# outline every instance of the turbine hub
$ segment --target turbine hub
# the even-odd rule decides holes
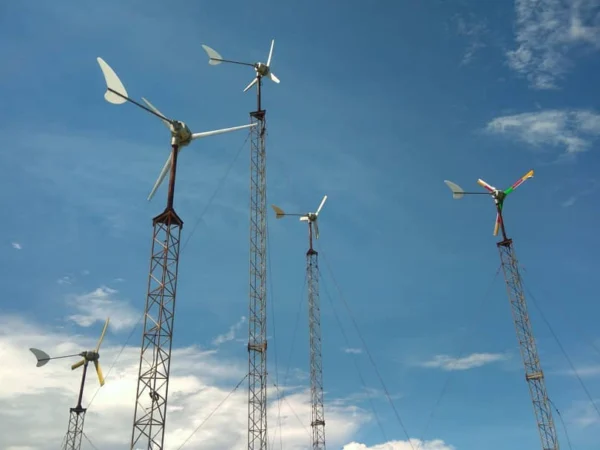
[[[191,141],[192,134],[191,131],[185,123],[180,121],[173,121],[171,127],[171,131],[174,143],[180,147],[188,145]]]
[[[91,361],[98,360],[99,358],[99,353],[96,352],[92,350],[91,351],[87,351],[82,353],[81,356],[83,356],[86,361]]]
[[[256,71],[259,76],[267,76],[269,72],[269,68],[266,64],[262,63],[258,62],[260,63],[256,63],[255,68]]]

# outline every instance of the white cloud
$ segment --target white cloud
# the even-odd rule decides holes
[[[22,248],[21,244],[17,242],[12,242],[12,246],[14,249],[21,250]]]
[[[486,45],[481,38],[488,32],[488,28],[486,22],[475,17],[475,15],[471,14],[467,16],[457,14],[454,18],[456,22],[457,31],[458,35],[467,38],[468,43],[460,65],[466,65],[471,62],[476,52],[486,47]]]
[[[0,448],[22,447],[37,450],[55,449],[60,445],[68,424],[69,407],[75,406],[81,371],[70,371],[71,360],[55,360],[40,368],[35,367],[35,359],[27,347],[40,347],[52,355],[74,353],[94,345],[96,337],[75,337],[26,322],[22,318],[5,316],[0,319],[0,347],[3,351],[3,369],[0,373]],[[209,415],[246,373],[246,361],[242,354],[238,361],[225,359],[215,350],[206,351],[195,347],[173,348],[165,450],[176,449],[190,436],[195,428]],[[101,358],[107,382],[100,390],[86,416],[85,432],[97,448],[126,449],[129,445],[139,357],[139,347],[126,347],[109,375],[108,370],[120,349],[108,335]],[[208,450],[227,448],[243,450],[246,446],[247,410],[246,382],[240,387],[188,442],[184,448],[204,448]],[[278,439],[281,432],[285,449],[306,449],[310,438],[310,397],[308,389],[284,389],[287,393],[286,400],[281,402],[281,427],[277,426],[279,418],[276,392],[274,388],[269,391],[270,404],[268,409],[271,439]],[[356,443],[344,445],[349,442],[361,426],[372,419],[367,412],[344,399],[332,399],[326,406],[328,444],[332,448],[353,449]],[[83,403],[86,407],[99,386],[92,371],[87,380]],[[423,445],[422,450],[451,449],[432,441]],[[404,449],[391,442],[394,447],[372,447],[377,448]]]
[[[228,342],[235,340],[236,333],[242,326],[246,321],[246,317],[242,316],[239,321],[230,327],[227,333],[217,336],[212,342],[213,345],[217,346],[222,344]]]
[[[527,77],[532,87],[539,89],[552,89],[557,87],[556,82],[563,77],[572,65],[568,52],[582,45],[595,49],[600,48],[600,0],[516,0],[516,40],[517,48],[507,53],[509,66],[520,74]]]
[[[65,285],[65,284],[69,285],[73,284],[74,280],[72,276],[67,275],[62,277],[57,280],[57,283],[61,285]]]
[[[358,348],[343,348],[343,350],[345,353],[352,354],[360,354],[362,353],[362,349]]]
[[[88,327],[97,322],[103,322],[110,316],[110,325],[116,330],[120,330],[126,328],[130,328],[138,322],[143,312],[135,310],[126,302],[117,298],[116,295],[119,291],[103,286],[88,293],[71,297],[67,302],[80,313],[68,316],[68,319],[83,327]]]
[[[591,426],[596,426],[600,425],[600,418],[596,409],[589,401],[580,401],[573,404],[566,414],[568,421],[575,424],[581,428],[587,428]],[[600,399],[594,399],[595,404],[600,404]]]
[[[466,370],[486,365],[495,362],[506,360],[507,356],[503,354],[489,353],[472,353],[474,354],[459,358],[454,358],[448,355],[437,355],[431,360],[420,364],[420,366],[430,368],[441,368],[442,370],[449,371]]]
[[[416,439],[412,439],[409,441],[390,441],[386,443],[373,445],[369,447],[364,444],[353,442],[344,446],[342,450],[454,450],[454,447],[447,444],[441,440],[423,441]]]
[[[486,131],[503,134],[526,143],[537,149],[543,146],[564,148],[566,155],[573,155],[588,150],[594,139],[600,136],[600,115],[586,110],[545,110],[547,111],[524,113],[515,115],[498,117],[489,122],[486,127]]]

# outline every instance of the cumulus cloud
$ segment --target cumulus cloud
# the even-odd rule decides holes
[[[358,348],[343,348],[343,350],[345,353],[352,354],[360,354],[362,353],[362,349]]]
[[[575,424],[581,428],[588,428],[594,426],[600,426],[600,417],[597,410],[593,404],[588,401],[580,401],[574,403],[572,407],[567,411],[566,416],[568,421]],[[593,403],[600,404],[600,399],[595,399]]]
[[[600,47],[600,1],[596,0],[516,0],[516,48],[507,53],[508,63],[511,68],[528,79],[532,87],[538,89],[553,89],[557,87],[557,81],[564,77],[572,65],[569,52],[578,47],[584,46],[596,50]]]
[[[3,350],[3,367],[0,385],[0,448],[30,448],[34,450],[54,449],[59,447],[68,426],[69,408],[75,406],[81,373],[70,369],[71,359],[55,360],[40,368],[35,367],[35,359],[27,347],[40,347],[52,355],[75,353],[94,345],[96,337],[74,336],[25,321],[17,316],[2,316],[0,320],[0,346]],[[165,450],[176,449],[193,434],[184,448],[226,449],[246,449],[247,411],[246,382],[241,386],[197,432],[192,433],[216,408],[244,376],[247,370],[245,356],[238,360],[225,358],[216,351],[193,347],[173,348]],[[92,371],[88,376],[83,405],[89,407],[85,422],[85,433],[97,448],[125,449],[129,447],[140,348],[126,346],[111,371],[108,370],[121,349],[109,332],[101,357],[107,382],[101,389]],[[310,439],[310,396],[308,388],[281,388],[286,395],[279,408],[275,387],[269,390],[270,403],[268,410],[271,439],[281,434],[286,449],[305,449]],[[358,443],[348,444],[360,427],[372,419],[367,412],[346,399],[338,398],[326,403],[327,435],[331,448],[359,449],[370,448]],[[444,450],[452,448],[439,441],[430,441],[423,444],[422,450]],[[372,449],[406,449],[400,443],[392,442]],[[89,404],[96,391],[93,403]]]
[[[436,355],[432,360],[421,363],[420,366],[428,368],[439,368],[446,371],[450,371],[467,370],[479,367],[496,362],[506,360],[507,356],[503,354],[491,353],[472,353],[474,354],[459,358],[455,358],[448,355]]]
[[[69,285],[73,284],[74,280],[74,278],[68,275],[62,277],[57,280],[57,284],[64,285]]]
[[[14,249],[21,250],[22,248],[21,244],[17,242],[12,242],[11,244]]]
[[[76,295],[69,298],[68,304],[79,312],[68,317],[68,319],[83,327],[88,327],[97,322],[103,322],[110,316],[110,325],[116,330],[130,328],[138,322],[143,312],[137,311],[127,302],[117,298],[118,291],[104,286],[102,286],[90,292],[80,295]]]
[[[217,346],[222,344],[228,342],[235,340],[236,336],[236,332],[239,331],[242,326],[246,321],[246,317],[242,316],[239,321],[230,327],[227,333],[217,336],[212,342],[213,345]]]
[[[441,440],[423,441],[416,439],[412,439],[409,441],[391,441],[381,444],[377,444],[373,446],[367,446],[364,444],[353,442],[344,446],[342,450],[417,450],[415,449],[424,450],[454,450],[455,448],[447,444]]]
[[[600,115],[586,110],[546,110],[546,111],[523,113],[495,118],[487,124],[486,130],[493,133],[502,134],[526,143],[537,149],[544,146],[563,149],[566,155],[573,155],[588,150],[592,143],[600,134]]]
[[[474,14],[464,15],[457,14],[454,18],[458,35],[466,39],[467,41],[467,46],[462,58],[461,65],[468,65],[473,59],[475,55],[479,50],[483,49],[487,46],[483,41],[483,36],[489,32],[486,21],[477,18]]]

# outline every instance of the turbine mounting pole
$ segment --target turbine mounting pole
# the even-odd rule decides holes
[[[153,233],[149,275],[140,358],[133,428],[130,449],[145,447],[149,450],[158,450],[163,448],[166,419],[168,390],[170,369],[180,243],[180,239],[183,222],[176,213],[173,206],[178,152],[179,146],[177,140],[174,136],[172,140],[171,163],[167,206],[163,213],[153,218]]]
[[[266,145],[266,111],[261,108],[261,93],[262,77],[258,75],[257,88],[257,110],[250,113],[251,122],[258,125],[251,128],[250,209],[250,255],[249,270],[250,274],[249,289],[249,331],[248,350],[249,354],[248,409],[248,450],[267,450],[267,328],[266,305],[267,301],[266,282],[267,273],[266,266]]]
[[[525,370],[525,378],[528,384],[542,445],[542,450],[559,450],[559,443],[546,388],[544,376],[539,357],[531,323],[529,318],[526,301],[519,268],[519,264],[514,251],[512,239],[507,238],[501,208],[497,208],[500,219],[503,240],[497,243],[506,284],[507,291]]]
[[[307,266],[306,270],[308,287],[309,331],[310,359],[311,399],[312,413],[311,417],[312,439],[312,450],[325,450],[325,431],[324,408],[323,378],[322,359],[322,346],[320,312],[319,281],[318,252],[313,249],[313,222],[309,220],[309,248],[306,254],[307,260]]]
[[[82,407],[82,399],[88,364],[87,360],[83,367],[83,371],[77,406],[74,408],[70,408],[70,412],[68,429],[63,450],[80,450],[81,446],[85,416],[87,409]]]

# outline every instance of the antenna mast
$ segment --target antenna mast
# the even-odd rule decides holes
[[[544,377],[530,320],[519,268],[519,264],[514,251],[512,239],[507,237],[503,216],[503,204],[507,195],[511,193],[526,180],[534,175],[535,171],[531,170],[506,190],[499,190],[480,179],[476,182],[486,189],[488,193],[474,192],[466,192],[456,184],[446,180],[445,182],[452,191],[454,199],[460,199],[466,194],[486,194],[491,195],[495,203],[497,213],[494,231],[494,237],[501,231],[502,240],[496,244],[499,251],[509,300],[525,371],[525,378],[528,384],[542,446],[542,450],[559,450],[559,443],[548,397]]]
[[[279,79],[270,71],[270,67],[274,44],[274,39],[271,45],[267,63],[249,63],[223,59],[221,55],[207,45],[201,45],[209,57],[209,64],[216,65],[224,62],[253,67],[256,73],[255,78],[244,88],[244,93],[256,84],[257,88],[257,110],[250,112],[250,120],[254,126],[251,131],[250,204],[249,307],[249,334],[248,347],[249,359],[248,392],[248,450],[267,450],[267,318],[266,314],[267,292],[267,265],[266,248],[267,244],[266,221],[266,111],[262,107],[262,80],[264,76],[279,84]]]

